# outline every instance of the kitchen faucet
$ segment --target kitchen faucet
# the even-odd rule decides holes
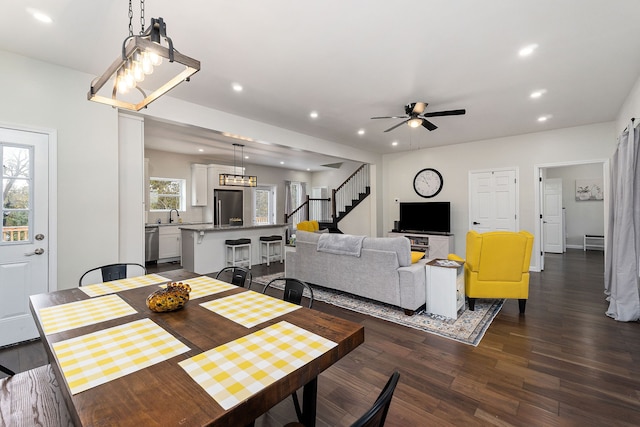
[[[177,209],[171,209],[169,212],[169,223],[172,223],[173,221],[172,216],[172,212],[175,211],[176,211],[177,216],[180,217],[179,213]]]

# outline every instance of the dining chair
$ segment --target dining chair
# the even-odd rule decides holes
[[[146,267],[140,264],[134,263],[115,263],[93,268],[84,273],[79,280],[79,286],[82,286],[86,284],[92,284],[139,276],[148,274],[147,273]]]
[[[283,293],[282,299],[285,301],[293,304],[302,305],[302,299],[305,291],[307,289],[309,301],[308,308],[312,308],[313,302],[314,300],[312,288],[304,282],[298,279],[292,278],[280,277],[272,280],[265,285],[263,289],[263,294],[265,294],[269,288],[281,289],[281,286],[276,285],[280,282],[284,282]],[[292,396],[297,417],[300,422],[302,422],[302,412],[297,395],[297,391],[293,391]]]
[[[391,376],[384,387],[371,408],[366,412],[356,421],[350,427],[380,427],[384,426],[392,398],[400,376],[399,372],[395,371]],[[293,422],[285,425],[285,427],[302,427],[303,425],[299,422]]]
[[[4,373],[9,376],[14,376],[15,374],[16,373],[3,365],[0,364],[0,371]]]
[[[243,267],[237,266],[230,266],[222,269],[216,274],[216,279],[224,280],[230,276],[232,280],[225,280],[234,285],[248,289],[250,289],[252,282],[252,275],[251,271]]]
[[[308,308],[312,308],[314,300],[312,288],[306,283],[298,279],[293,278],[279,277],[281,278],[276,278],[267,283],[263,289],[263,293],[266,293],[270,287],[283,290],[283,295],[282,299],[287,302],[299,305],[302,305],[302,300],[305,289],[307,292],[309,301]],[[278,286],[278,282],[284,282],[284,287]]]

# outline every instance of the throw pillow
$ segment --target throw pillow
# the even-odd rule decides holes
[[[411,251],[411,257],[412,263],[415,263],[420,260],[425,256],[425,252],[415,251]]]

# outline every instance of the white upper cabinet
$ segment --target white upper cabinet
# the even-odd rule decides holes
[[[208,193],[207,188],[207,166],[199,164],[191,164],[191,185],[192,189],[191,202],[191,206],[207,206],[207,197]]]

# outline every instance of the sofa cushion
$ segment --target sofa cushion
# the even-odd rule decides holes
[[[362,248],[363,250],[367,249],[376,250],[397,252],[399,266],[409,266],[412,264],[411,257],[411,250],[410,241],[405,237],[402,236],[398,237],[368,237],[364,239]]]

